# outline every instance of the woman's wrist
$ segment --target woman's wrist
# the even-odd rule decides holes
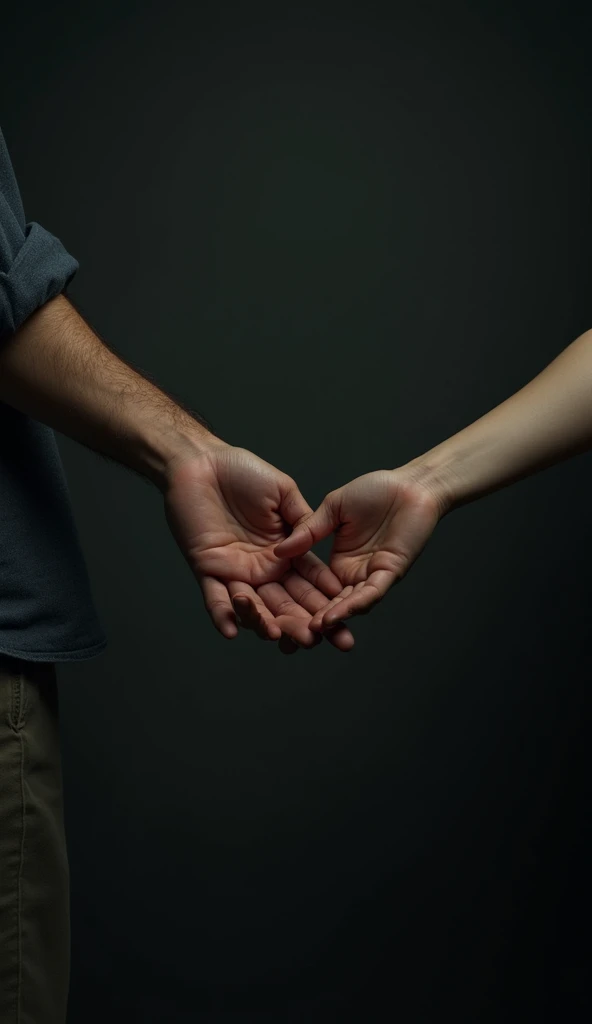
[[[443,515],[465,504],[503,488],[535,470],[532,452],[533,444],[519,434],[508,429],[509,424],[498,421],[490,414],[408,463],[405,469],[434,494]]]
[[[424,489],[434,498],[441,518],[457,506],[460,489],[459,483],[452,465],[448,465],[445,458],[434,449],[397,468],[396,472],[399,477],[402,473],[410,482]]]

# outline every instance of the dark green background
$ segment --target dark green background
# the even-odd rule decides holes
[[[73,955],[70,1024],[116,1021],[217,1024],[580,1022],[589,1019],[592,945],[589,938],[591,635],[590,456],[583,456],[455,512],[439,526],[424,556],[372,616],[355,621],[356,648],[346,656],[327,646],[288,658],[248,634],[226,642],[210,627],[199,590],[165,525],[160,495],[132,474],[59,435],[74,507],[110,649],[96,661],[59,667],[72,891]],[[365,471],[399,465],[458,430],[522,386],[576,336],[590,326],[590,18],[583,5],[484,3],[313,5],[118,3],[23,6],[3,17],[1,121],[30,218],[54,231],[82,264],[71,293],[96,329],[119,351],[208,418],[224,436],[293,474],[313,506],[330,489]]]

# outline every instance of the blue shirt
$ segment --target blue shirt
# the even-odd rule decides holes
[[[0,400],[0,653],[28,660],[58,662],[88,659],[102,653],[108,643],[93,600],[88,573],[73,515],[66,478],[53,430]],[[35,222],[26,222],[21,197],[3,135],[0,128],[0,347],[36,309],[62,292],[80,266],[55,236]]]

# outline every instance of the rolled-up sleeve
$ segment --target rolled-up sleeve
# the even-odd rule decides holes
[[[3,134],[0,128],[0,341],[13,334],[35,310],[62,292],[72,279],[79,268],[78,261],[70,255],[57,237],[36,222],[26,222],[20,193]]]

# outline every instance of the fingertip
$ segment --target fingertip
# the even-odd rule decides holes
[[[290,535],[286,537],[275,546],[273,550],[277,557],[288,558],[296,557],[305,553],[311,547],[313,542],[307,532],[296,527]]]
[[[297,639],[293,637],[294,642],[296,643],[299,648],[306,649],[310,649],[317,645],[316,644],[322,640],[322,637],[318,634],[312,634],[310,638],[301,636]]]
[[[347,613],[343,613],[339,614],[328,614],[323,620],[323,629],[329,629],[333,628],[343,622],[343,618],[347,617]]]
[[[355,646],[355,639],[353,635],[342,620],[338,620],[333,628],[327,631],[327,638],[331,644],[344,653],[348,652]]]

